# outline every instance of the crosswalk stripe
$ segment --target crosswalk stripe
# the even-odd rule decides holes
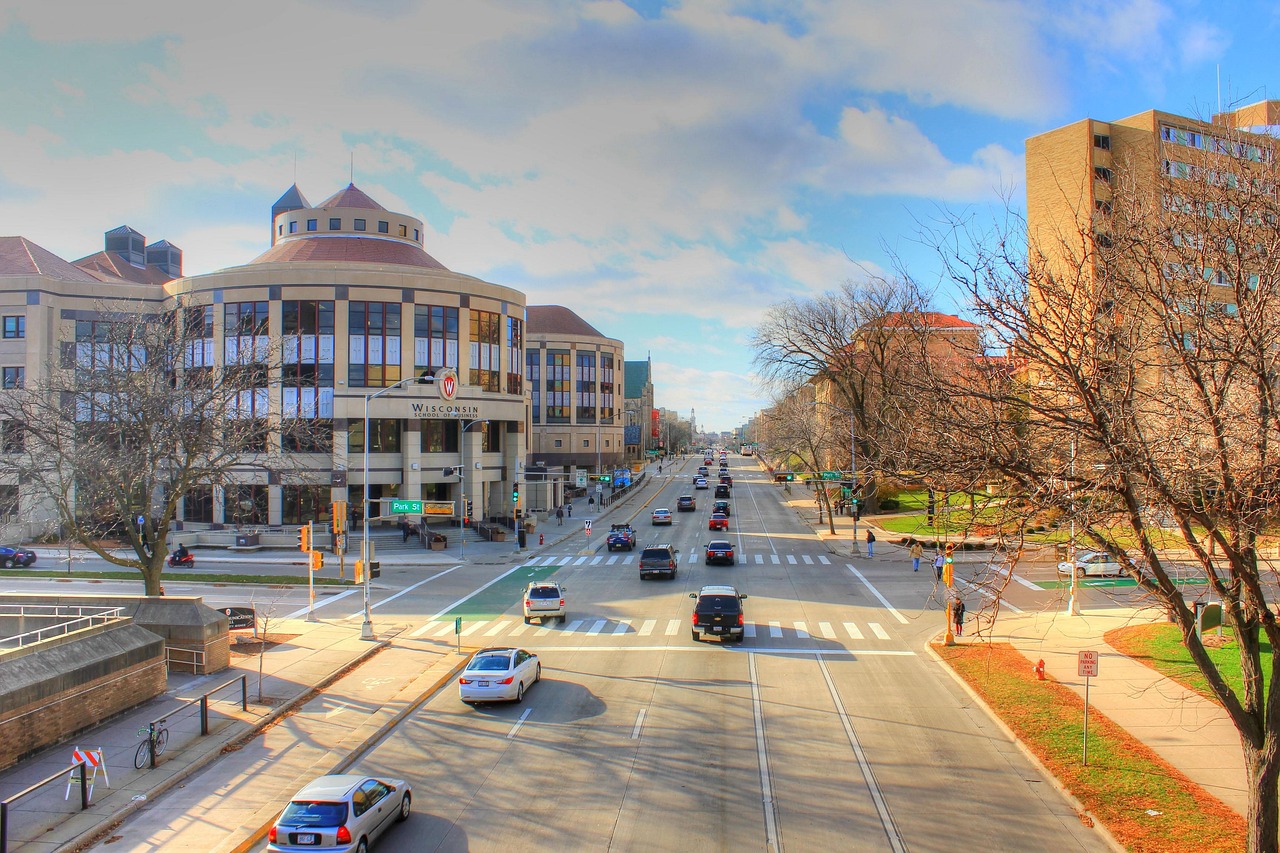
[[[584,624],[584,620],[574,620],[562,629],[562,633],[574,633],[578,628]]]
[[[826,565],[830,565],[831,561],[825,556],[819,555],[818,559],[821,564]]]
[[[598,620],[593,625],[586,633],[589,636],[598,635],[603,629],[607,623],[607,620]]]
[[[756,625],[753,623],[747,623],[744,627],[744,636],[747,638],[752,638],[756,637]]]
[[[488,624],[488,620],[483,620],[471,624],[471,626],[466,628],[461,632],[461,636],[468,636],[474,633],[484,626]]]
[[[552,631],[552,625],[544,625],[540,627],[535,631],[534,636],[537,637],[544,636],[548,634]]]
[[[814,561],[811,556],[806,554],[801,556],[803,561],[807,565],[813,565]]]
[[[616,628],[614,629],[613,634],[624,634],[628,632],[631,627],[631,620],[619,620]]]
[[[869,627],[872,631],[879,639],[886,640],[890,639],[888,633],[883,629],[879,623],[873,622],[869,622]]]
[[[788,564],[792,565],[796,565],[797,561],[794,555],[788,554],[786,556]]]
[[[586,556],[582,556],[573,562],[573,565],[581,565],[587,561],[590,558]]]
[[[675,635],[678,631],[682,620],[675,619],[670,620],[664,633],[668,636]]]
[[[764,563],[763,554],[755,554],[755,563],[758,564]]]
[[[656,620],[650,619],[643,622],[638,632],[638,635],[643,636],[649,636],[652,632],[656,625]]]
[[[696,561],[697,552],[695,550],[691,550],[688,556],[687,562],[691,564]]]
[[[770,638],[778,638],[782,637],[782,631],[780,622],[770,622],[769,625]]]
[[[484,633],[484,637],[493,636],[501,632],[511,624],[506,620],[501,620],[494,624],[494,626]]]
[[[798,638],[803,639],[809,638],[809,635],[806,622],[798,621],[793,623]]]
[[[598,565],[604,560],[604,556],[596,556],[591,559],[591,565]]]
[[[420,637],[428,631],[436,626],[436,623],[432,622],[427,622],[417,628],[408,635],[411,637]]]
[[[527,623],[516,623],[509,634],[512,636],[518,636],[525,632],[531,626]]]
[[[855,623],[849,622],[844,622],[843,626],[851,639],[858,640],[864,639],[864,635]]]
[[[617,563],[619,559],[619,555],[612,555],[608,557],[607,564],[609,565],[613,565]]]
[[[771,554],[771,561],[773,565],[778,565],[782,562],[777,554]]]
[[[635,560],[635,556],[631,554],[627,554],[622,561],[624,565],[629,565]]]
[[[438,637],[443,636],[448,633],[452,633],[454,629],[454,622],[442,622],[437,629],[432,632],[432,637]]]
[[[837,635],[832,628],[831,624],[827,622],[819,622],[819,630],[824,639],[836,639]]]

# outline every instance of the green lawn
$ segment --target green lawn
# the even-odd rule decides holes
[[[1170,622],[1120,628],[1109,632],[1104,639],[1118,651],[1143,663],[1205,697],[1216,702],[1205,679],[1182,643],[1180,629]],[[1207,651],[1225,680],[1238,692],[1242,689],[1241,665],[1233,631],[1225,626],[1222,632],[1222,645],[1215,647],[1217,633],[1216,628],[1205,635]],[[1264,684],[1268,682],[1272,659],[1272,649],[1264,638],[1261,642]]]
[[[221,573],[165,573],[162,577],[162,583],[185,582],[220,584],[297,585],[307,585],[306,576],[237,574]],[[50,570],[7,570],[0,570],[0,577],[15,577],[66,578],[96,580],[121,580],[142,582],[141,573],[136,571],[75,571],[71,572]],[[316,585],[349,585],[352,581],[331,577],[317,577],[313,580]]]

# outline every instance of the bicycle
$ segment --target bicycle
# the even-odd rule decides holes
[[[141,769],[152,762],[151,751],[154,745],[155,757],[162,755],[166,749],[169,737],[169,730],[161,724],[162,722],[155,725],[154,741],[150,735],[151,730],[149,726],[143,726],[136,735],[145,739],[139,745],[135,754],[135,769]]]

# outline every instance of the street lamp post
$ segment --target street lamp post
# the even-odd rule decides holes
[[[369,524],[370,516],[369,429],[370,425],[369,408],[371,400],[410,383],[427,385],[434,384],[434,377],[425,375],[411,376],[364,396],[363,476],[364,480],[362,505],[363,509],[361,555],[364,572],[363,583],[363,619],[360,638],[368,640],[374,639],[370,603],[370,569]]]
[[[1076,446],[1075,436],[1070,439],[1069,495],[1070,521],[1070,537],[1068,545],[1067,560],[1071,566],[1071,580],[1070,595],[1065,615],[1080,616],[1079,603],[1077,596],[1078,590],[1075,558],[1076,554],[1076,527],[1074,507],[1074,485]]]
[[[461,547],[461,557],[465,560],[465,544],[466,540],[465,533],[468,516],[466,498],[466,478],[467,472],[465,455],[466,435],[469,428],[478,423],[488,423],[488,419],[476,419],[463,423],[459,431],[461,462],[461,477],[460,481],[461,493],[461,516],[462,524],[460,529]]]
[[[818,400],[810,404],[814,406],[823,405],[849,416],[850,420],[851,451],[850,462],[850,473],[853,497],[856,501],[859,489],[856,456],[856,416],[854,412],[824,401]],[[855,508],[854,514],[853,537],[856,543],[858,532],[858,513]]]

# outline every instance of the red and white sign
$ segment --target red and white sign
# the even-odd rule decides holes
[[[584,523],[585,535],[589,537],[591,535],[592,527],[592,521],[587,519]]]
[[[1078,653],[1078,675],[1081,677],[1097,677],[1099,670],[1099,654],[1097,651],[1083,650]]]
[[[456,371],[450,368],[446,368],[437,372],[436,377],[436,383],[440,398],[448,402],[455,400],[458,392],[458,379]]]

